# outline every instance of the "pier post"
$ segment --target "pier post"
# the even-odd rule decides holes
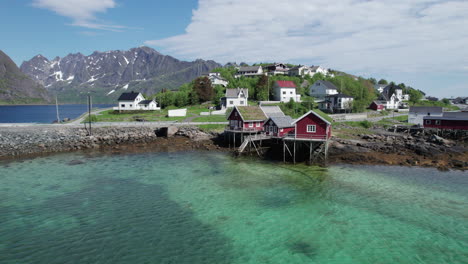
[[[313,144],[314,143],[310,142],[309,147],[309,165],[311,165],[312,161],[312,154]]]
[[[293,149],[294,147],[293,154],[293,164],[296,164],[296,142],[294,139],[294,144]]]
[[[284,144],[286,144],[284,140],[283,141],[283,162],[285,163],[286,162],[285,157],[286,156],[285,153],[286,149],[286,145]]]

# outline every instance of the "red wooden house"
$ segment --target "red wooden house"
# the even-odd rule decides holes
[[[442,116],[424,116],[423,119],[424,120],[423,124],[424,128],[429,128],[449,130],[468,130],[468,112],[444,112]]]
[[[260,107],[256,106],[235,106],[231,112],[228,116],[227,120],[229,121],[229,130],[246,131],[263,131],[264,127],[264,123],[267,118],[265,114]]]
[[[292,123],[295,127],[294,137],[297,139],[324,140],[322,141],[328,140],[331,136],[331,123],[313,111],[312,110],[302,116]]]
[[[371,109],[376,111],[380,111],[384,110],[385,106],[384,103],[378,101],[374,101],[370,104],[369,109]]]
[[[272,117],[271,117],[266,121],[264,126],[266,135],[272,136],[275,137],[283,137],[287,135],[295,133],[294,132],[295,127],[292,123],[295,121],[289,116],[280,116],[276,117],[274,116]]]

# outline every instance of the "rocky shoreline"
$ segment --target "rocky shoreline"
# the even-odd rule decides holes
[[[206,133],[195,127],[171,127],[167,128],[153,127],[104,127],[94,128],[92,136],[88,136],[87,130],[82,127],[48,126],[50,127],[40,127],[0,128],[0,159],[14,159],[20,157],[31,157],[60,152],[66,152],[80,150],[96,150],[108,152],[131,153],[158,151],[170,152],[175,151],[200,150],[216,151],[230,151],[224,144],[222,133]],[[465,142],[457,142],[432,135],[411,135],[381,131],[374,134],[358,135],[358,139],[351,139],[333,138],[330,145],[328,164],[337,164],[388,165],[434,167],[440,170],[456,169],[468,170],[468,149]]]

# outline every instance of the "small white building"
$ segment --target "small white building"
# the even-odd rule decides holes
[[[238,88],[234,89],[226,89],[225,97],[221,98],[221,104],[222,108],[227,108],[237,106],[247,106],[248,104],[248,89],[246,88]]]
[[[118,107],[114,107],[113,109],[115,110],[122,111],[127,111],[148,110],[159,110],[161,109],[157,106],[157,102],[154,100],[146,100],[142,94],[141,93],[133,92],[134,91],[127,93],[122,93],[120,97],[118,99]]]
[[[185,117],[187,114],[187,110],[186,108],[184,109],[178,109],[168,110],[168,117]]]
[[[289,70],[289,75],[292,76],[299,76],[303,77],[307,75],[312,76],[313,76],[312,70],[310,67],[303,65],[298,65],[300,66],[296,66],[290,69]]]
[[[412,106],[409,108],[408,123],[413,124],[417,124],[423,126],[424,120],[423,118],[426,116],[439,116],[439,117],[443,116],[443,108],[441,107],[433,107],[419,106],[421,107],[416,106]]]
[[[300,102],[301,95],[297,95],[296,92],[296,85],[291,81],[276,81],[273,86],[274,94],[274,100],[284,102],[289,102],[291,99],[296,102]]]
[[[325,99],[325,97],[333,95],[338,94],[338,91],[335,85],[329,81],[319,80],[309,87],[309,95],[317,99],[321,100]]]
[[[264,75],[264,72],[262,66],[249,66],[245,67],[240,67],[236,75],[235,74],[235,78],[238,78],[242,76],[248,77],[252,77]]]
[[[316,74],[316,73],[320,73],[324,75],[328,75],[329,73],[328,69],[324,68],[320,66],[311,66],[310,69],[310,73],[311,71],[310,75],[312,76]]]
[[[212,85],[220,85],[224,87],[226,87],[227,86],[229,82],[223,78],[219,75],[215,75],[211,73],[210,74],[208,77],[211,82]]]
[[[388,84],[383,90],[379,97],[379,100],[385,102],[384,107],[385,105],[385,109],[398,109],[402,103],[403,99],[403,95],[402,90],[399,86],[392,84]]]

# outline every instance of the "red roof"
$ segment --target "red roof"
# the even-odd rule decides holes
[[[275,82],[277,83],[279,87],[286,88],[296,88],[296,86],[294,82],[292,81],[279,81]]]

